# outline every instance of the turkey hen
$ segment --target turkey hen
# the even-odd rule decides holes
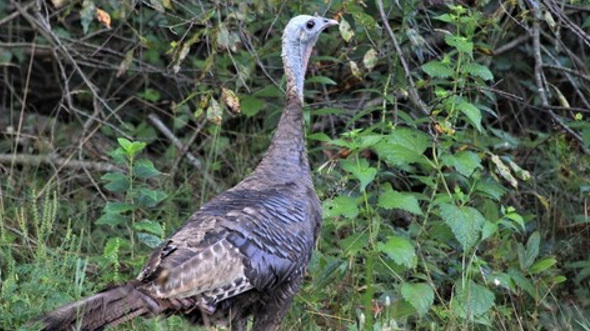
[[[253,315],[254,330],[276,330],[300,286],[321,226],[321,205],[313,187],[305,144],[302,108],[304,75],[312,49],[320,33],[328,27],[339,24],[334,20],[313,16],[300,15],[290,20],[282,36],[282,57],[287,80],[287,92],[286,105],[268,151],[252,174],[235,186],[205,204],[187,220],[186,224],[154,251],[144,268],[136,279],[57,309],[39,319],[44,330],[99,330],[109,325],[115,325],[139,316],[147,317],[180,314],[197,324],[210,325],[218,324],[227,326],[234,330],[245,330],[249,316]]]

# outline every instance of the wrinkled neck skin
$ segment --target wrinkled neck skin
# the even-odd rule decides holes
[[[302,108],[303,98],[303,87],[305,72],[312,46],[304,47],[296,37],[292,40],[284,39],[282,56],[287,80],[287,101],[271,144],[266,154],[252,175],[264,175],[267,180],[277,183],[300,182],[311,187],[311,175],[307,157]]]

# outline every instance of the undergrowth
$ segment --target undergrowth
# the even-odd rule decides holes
[[[590,194],[590,136],[587,68],[588,1],[481,1],[473,2],[407,1],[378,2],[334,1],[327,10],[340,20],[339,31],[321,37],[307,77],[305,110],[311,165],[324,213],[323,228],[303,286],[282,325],[283,330],[590,330],[590,278],[588,201]],[[284,80],[280,68],[280,30],[293,14],[325,10],[324,1],[203,3],[195,1],[105,2],[87,0],[67,2],[55,1],[40,6],[0,3],[0,35],[0,62],[3,66],[0,129],[0,330],[36,330],[33,318],[56,307],[135,277],[153,248],[175,231],[199,206],[250,173],[265,150],[282,109]],[[187,330],[193,328],[178,317],[127,322],[117,330]],[[59,84],[38,84],[48,77]],[[30,157],[50,155],[49,161]]]

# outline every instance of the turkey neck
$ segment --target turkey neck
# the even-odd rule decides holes
[[[311,176],[307,156],[302,108],[303,98],[303,84],[307,63],[312,47],[302,48],[301,44],[292,44],[288,39],[284,39],[282,56],[287,80],[287,92],[286,105],[279,121],[277,129],[266,154],[255,171],[263,170],[266,176],[270,176],[272,181],[287,182],[304,180],[305,184],[311,185]]]

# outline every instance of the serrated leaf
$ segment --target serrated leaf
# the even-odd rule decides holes
[[[123,224],[126,222],[126,217],[120,214],[116,214],[106,213],[97,219],[95,223],[99,225],[108,225],[113,227],[118,225]]]
[[[352,38],[354,36],[354,32],[346,19],[342,18],[339,23],[339,30],[341,37],[346,41],[344,42],[349,42]]]
[[[463,176],[468,177],[478,168],[483,168],[481,164],[481,160],[477,154],[470,151],[463,151],[450,155],[444,155],[442,158],[443,163],[448,166],[453,167]]]
[[[129,182],[127,177],[122,174],[118,173],[110,172],[112,173],[108,173],[101,177],[101,179],[110,182],[103,186],[108,190],[112,192],[119,193],[127,191],[129,187]]]
[[[423,154],[430,145],[430,138],[425,134],[417,130],[406,128],[398,128],[389,135],[385,136],[379,143],[375,144],[373,148],[380,158],[394,166],[398,166],[416,162],[423,158]]]
[[[376,50],[372,48],[371,48],[364,54],[363,59],[363,64],[367,71],[372,71],[373,69],[376,65],[378,61],[378,54]]]
[[[167,196],[165,192],[159,190],[155,190],[147,188],[140,188],[138,191],[139,194],[137,198],[137,203],[142,206],[150,208],[156,206],[160,202],[166,198]]]
[[[325,200],[322,207],[323,213],[325,218],[329,218],[336,217],[341,215],[352,220],[358,216],[359,212],[358,206],[355,198],[348,196],[338,196],[331,200]]]
[[[488,312],[494,305],[495,298],[494,293],[484,286],[477,284],[470,280],[465,287],[462,287],[459,281],[455,288],[455,295],[452,304],[452,308],[459,316],[471,320]]]
[[[151,248],[155,248],[159,246],[162,242],[162,239],[152,234],[140,232],[136,234],[136,235],[139,241]]]
[[[424,316],[428,311],[432,305],[434,301],[434,292],[431,286],[425,283],[403,283],[401,287],[401,291],[403,298],[411,304],[416,310],[420,316]]]
[[[341,246],[346,256],[350,257],[351,256],[355,256],[365,247],[366,247],[369,241],[369,236],[367,232],[362,232],[360,233],[354,234],[345,239],[340,242],[340,246]]]
[[[378,204],[381,207],[387,209],[401,209],[407,211],[416,215],[423,215],[422,211],[416,198],[412,193],[405,193],[394,191],[389,185],[385,190],[379,197]]]
[[[151,161],[147,159],[140,159],[135,162],[133,168],[133,174],[138,177],[141,178],[145,179],[152,178],[160,174],[160,172],[156,169]]]
[[[158,223],[154,221],[148,220],[144,220],[142,221],[134,224],[133,228],[138,231],[148,232],[155,235],[159,236],[163,236],[163,231],[162,226]]]
[[[358,179],[360,183],[360,190],[363,191],[366,189],[367,185],[373,181],[377,173],[377,169],[373,167],[369,166],[367,159],[361,159],[357,161],[352,159],[346,159],[341,161],[341,168],[351,173],[354,177]]]
[[[473,48],[474,45],[472,41],[469,41],[466,37],[453,35],[445,35],[445,41],[448,45],[453,47],[457,49],[459,52],[466,53],[470,56],[472,56]]]
[[[456,109],[460,111],[468,117],[472,124],[476,127],[478,131],[482,132],[483,130],[481,126],[481,118],[482,120],[481,112],[478,108],[469,102],[462,98],[456,103]]]
[[[483,179],[485,180],[480,180],[476,183],[475,188],[476,191],[483,193],[497,201],[499,201],[504,194],[508,191],[501,185],[495,181],[491,179]]]
[[[454,74],[453,73],[452,69],[446,64],[439,61],[431,61],[421,66],[421,68],[425,73],[434,78],[445,78],[450,77]]]
[[[125,138],[117,138],[117,141],[121,147],[122,147],[125,152],[129,152],[131,149],[131,145],[132,145],[131,141]]]
[[[555,258],[551,257],[548,257],[541,259],[533,264],[528,271],[532,274],[537,274],[542,272],[550,268],[554,265],[555,265],[557,261]]]
[[[471,207],[457,207],[456,205],[443,203],[440,206],[440,213],[441,217],[449,226],[453,232],[457,240],[463,247],[465,251],[469,251],[477,242],[480,238],[480,233],[485,221],[485,219],[479,211]]]
[[[466,65],[465,69],[469,74],[473,76],[478,77],[486,81],[495,79],[492,73],[487,66],[486,66],[473,62]]]
[[[416,256],[414,248],[411,243],[407,238],[396,236],[390,236],[386,243],[381,242],[377,243],[377,249],[382,252],[388,255],[395,263],[411,268],[414,266],[416,260]]]
[[[121,214],[126,212],[135,210],[137,208],[133,205],[128,203],[122,202],[107,202],[103,210],[104,213],[115,214]]]

